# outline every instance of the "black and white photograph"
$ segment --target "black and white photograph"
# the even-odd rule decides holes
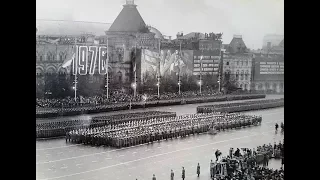
[[[284,180],[284,0],[90,0],[36,0],[36,180]]]

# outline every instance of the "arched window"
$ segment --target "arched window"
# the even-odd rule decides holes
[[[42,61],[43,60],[43,56],[41,55],[40,54],[39,60]]]
[[[55,73],[55,69],[52,67],[51,67],[47,69],[46,72],[47,75],[53,75]]]
[[[244,90],[247,90],[247,84],[244,85]]]
[[[119,71],[118,74],[118,81],[121,82],[122,82],[122,72]]]
[[[241,80],[245,79],[244,78],[244,71],[242,69],[241,74]]]
[[[245,80],[249,80],[249,77],[248,79],[249,75],[249,71],[247,70],[245,73]]]
[[[61,61],[65,60],[62,58],[64,57],[64,53],[62,52],[60,52],[59,55],[59,60]]]
[[[239,87],[242,88],[243,86],[244,85],[240,84]]]
[[[283,90],[284,86],[284,84],[282,83],[280,83],[280,89]]]
[[[266,90],[270,89],[270,85],[267,81],[265,84]]]
[[[36,76],[42,76],[43,72],[42,69],[38,68],[36,68]]]
[[[273,83],[273,90],[277,90],[277,84],[275,83]]]
[[[48,52],[47,55],[47,61],[52,61],[53,59],[53,54],[50,52]]]
[[[236,80],[240,79],[239,78],[239,71],[237,71],[236,74]]]

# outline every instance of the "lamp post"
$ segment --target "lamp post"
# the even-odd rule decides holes
[[[75,75],[74,85],[73,90],[74,88],[74,99],[76,103],[77,93],[77,75]]]
[[[160,76],[157,76],[157,82],[156,86],[157,84],[158,98],[160,98]]]
[[[136,97],[136,88],[137,86],[135,82],[133,83],[131,84],[133,85],[131,85],[134,90],[134,97]]]
[[[179,96],[181,93],[181,84],[180,77],[179,75],[179,80],[178,84],[179,90]]]
[[[201,75],[200,78],[199,84],[200,90],[200,95],[202,91],[201,92],[202,88],[202,84]]]

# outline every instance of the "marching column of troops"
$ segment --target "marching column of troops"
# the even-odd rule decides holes
[[[141,112],[121,114],[96,117],[94,117],[89,120],[72,120],[62,121],[50,122],[36,123],[36,137],[39,138],[44,138],[58,136],[63,136],[68,132],[72,130],[78,129],[89,128],[99,127],[111,124],[120,124],[118,123],[133,121],[147,119],[165,117],[176,117],[176,113],[171,112],[153,111],[149,111],[147,112]]]
[[[265,100],[262,100],[248,101],[236,103],[232,103],[218,104],[212,105],[198,106],[197,109],[197,113],[202,113],[221,112],[237,112],[251,110],[259,109],[263,109],[267,108],[280,106],[284,104],[284,99],[269,99]]]
[[[194,114],[172,117],[145,119],[126,122],[118,124],[111,124],[101,127],[87,128],[75,130],[66,133],[66,141],[80,143],[95,145],[99,146],[103,145],[121,148],[122,147],[127,147],[147,143],[151,143],[155,141],[159,141],[165,139],[169,139],[181,137],[185,137],[192,134],[197,134],[206,132],[213,128],[217,129],[217,127],[224,129],[228,128],[245,126],[247,124],[252,125],[261,123],[261,117],[245,115],[237,113],[231,114],[223,114],[212,113],[208,114]]]

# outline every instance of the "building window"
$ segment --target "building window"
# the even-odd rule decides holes
[[[266,83],[265,86],[266,86],[266,90],[268,90],[270,87],[269,83]]]
[[[244,90],[247,90],[247,84],[244,85]]]
[[[229,62],[226,62],[226,65],[229,65]]]
[[[63,57],[60,53],[59,57],[60,61],[63,61]]]
[[[40,55],[40,59],[38,60],[42,61],[42,55]]]

